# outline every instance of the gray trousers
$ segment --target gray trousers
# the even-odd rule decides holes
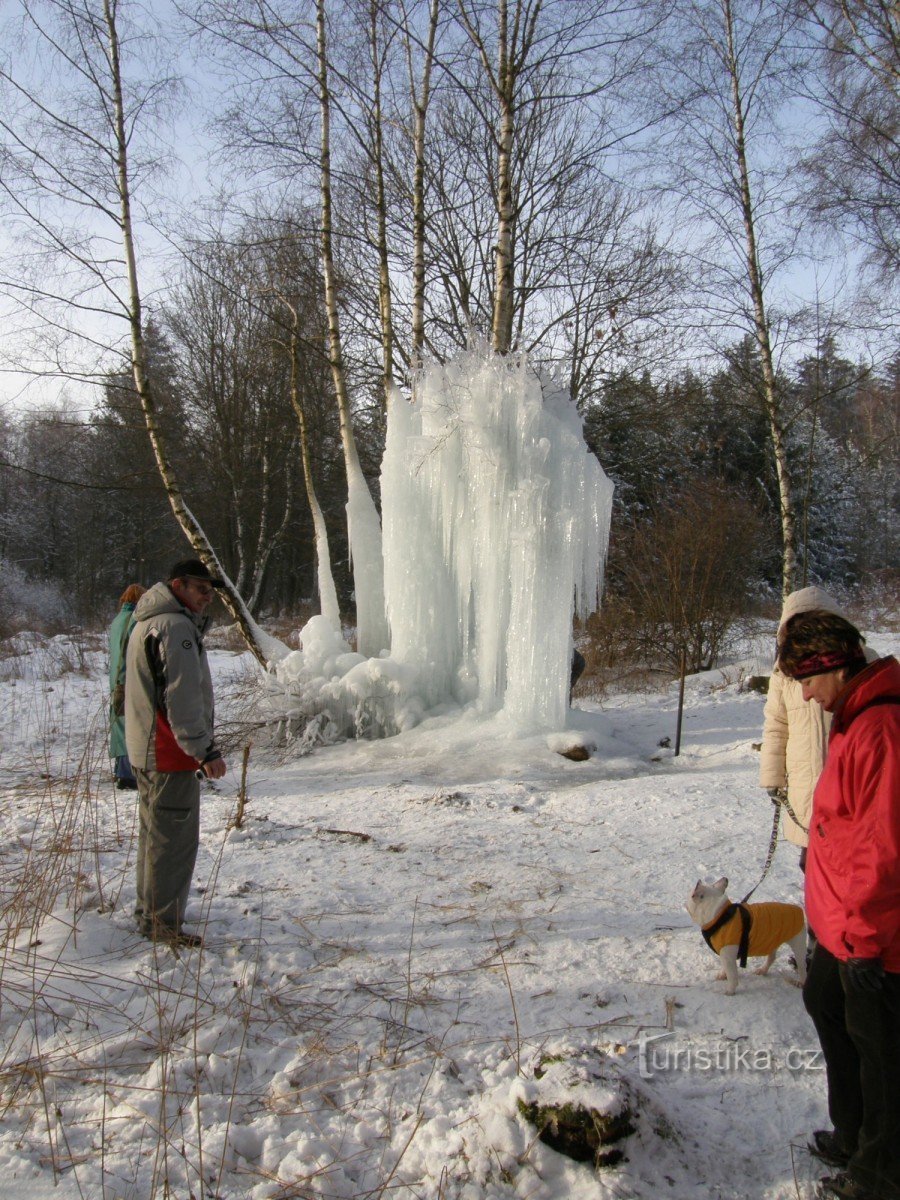
[[[180,931],[184,916],[199,844],[200,783],[192,771],[158,772],[134,768],[139,795],[139,831],[136,870],[136,887],[137,899],[135,911],[142,933],[148,935],[161,925]]]

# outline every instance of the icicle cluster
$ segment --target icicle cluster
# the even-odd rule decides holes
[[[386,607],[391,630],[391,658],[419,669],[427,707],[452,699],[462,703],[473,701],[486,713],[501,710],[522,727],[550,729],[564,725],[572,648],[572,609],[584,618],[597,607],[611,515],[612,485],[583,440],[581,420],[573,403],[563,393],[544,388],[524,357],[500,357],[478,348],[422,371],[412,404],[395,395],[390,407],[381,485]]]

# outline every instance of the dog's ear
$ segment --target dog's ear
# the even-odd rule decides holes
[[[702,887],[702,880],[698,880],[692,894],[692,898],[696,898],[699,891]]]
[[[728,881],[727,877],[721,877],[712,885],[713,889],[724,893],[728,885]]]

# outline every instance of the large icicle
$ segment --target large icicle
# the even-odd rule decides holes
[[[387,443],[381,472],[386,604],[392,639],[391,657],[421,670],[428,706],[450,699],[473,701],[486,713],[502,709],[518,726],[561,728],[566,714],[573,610],[586,617],[596,606],[602,581],[611,510],[612,485],[584,443],[580,418],[572,402],[558,390],[544,389],[524,357],[500,357],[479,348],[460,355],[446,365],[432,364],[424,369],[411,405],[395,395],[389,407]]]

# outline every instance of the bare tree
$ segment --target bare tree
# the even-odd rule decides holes
[[[72,290],[52,291],[39,274],[26,281],[8,279],[5,284],[22,304],[51,322],[67,303],[76,314],[122,320],[128,325],[131,367],[153,451],[172,511],[195,552],[218,574],[225,575],[208,538],[186,502],[172,466],[148,369],[133,213],[133,177],[144,178],[151,164],[132,165],[132,150],[143,129],[157,114],[168,80],[153,73],[152,64],[142,61],[140,70],[126,73],[122,56],[144,44],[138,29],[121,32],[127,24],[118,0],[22,0],[20,10],[24,33],[39,49],[43,72],[40,78],[19,75],[6,65],[0,73],[7,99],[2,122],[6,164],[13,169],[15,184],[5,173],[2,186],[17,218],[27,224],[40,245],[62,269],[62,286]],[[254,655],[264,663],[284,648],[258,628],[234,586],[227,580],[222,596]],[[109,256],[109,235],[117,237],[121,257]],[[73,214],[72,224],[65,225],[65,214]]]
[[[565,110],[569,122],[579,122],[587,133],[581,144],[597,157],[628,133],[624,104],[619,111],[619,123],[613,132],[601,108],[602,97],[615,95],[634,68],[641,36],[654,21],[653,5],[633,5],[626,0],[457,0],[458,19],[476,53],[486,88],[479,87],[458,68],[450,68],[491,138],[492,193],[495,213],[494,271],[491,334],[493,349],[505,353],[515,345],[516,265],[518,244],[522,241],[521,215],[525,200],[520,187],[529,130],[545,109]]]
[[[340,611],[332,567],[327,527],[314,476],[309,413],[313,406],[316,381],[322,374],[315,365],[326,366],[322,349],[326,340],[325,323],[314,242],[315,231],[306,223],[283,218],[276,222],[264,249],[268,291],[278,302],[276,343],[289,364],[290,378],[289,393],[298,428],[304,483],[312,519],[316,561],[316,576],[321,612],[337,632],[341,630]]]
[[[305,486],[313,521],[318,589],[322,614],[338,632],[341,628],[340,612],[331,564],[328,535],[323,512],[318,497],[313,476],[303,383],[308,377],[301,364],[301,338],[302,334],[301,315],[296,305],[285,296],[279,297],[290,312],[291,322],[288,338],[288,351],[290,362],[290,397],[299,425],[301,454]]]
[[[425,191],[427,118],[432,92],[432,78],[440,9],[438,0],[428,0],[428,16],[425,37],[421,42],[412,35],[411,20],[407,7],[403,5],[403,27],[408,69],[409,89],[414,114],[411,141],[413,164],[412,204],[412,269],[411,344],[413,363],[420,361],[425,345],[426,237],[426,202]],[[418,78],[415,65],[417,47],[421,52],[421,69]]]
[[[803,90],[824,112],[828,128],[804,163],[811,179],[810,206],[818,218],[842,230],[851,229],[886,283],[895,282],[900,264],[900,8],[884,0],[796,0],[821,67],[802,76]]]
[[[321,125],[320,162],[322,260],[325,306],[328,324],[329,359],[340,413],[341,431],[348,482],[347,514],[356,590],[358,648],[362,654],[376,655],[389,645],[384,599],[384,575],[380,520],[362,470],[353,433],[350,401],[344,365],[333,246],[331,154],[331,100],[324,0],[316,0],[316,63]]]
[[[178,354],[179,375],[193,431],[206,449],[199,475],[229,489],[230,503],[220,508],[227,535],[219,537],[238,591],[246,597],[251,612],[258,612],[271,557],[283,542],[293,521],[292,465],[297,448],[293,417],[286,399],[289,385],[287,359],[273,345],[275,326],[267,306],[260,301],[266,278],[264,253],[258,232],[251,225],[228,238],[220,230],[190,247],[190,259],[165,308],[165,320]]]
[[[733,339],[735,330],[751,329],[758,351],[761,371],[758,400],[766,416],[776,475],[782,543],[782,588],[786,595],[796,586],[798,565],[796,503],[788,452],[789,412],[777,376],[776,322],[772,316],[772,301],[778,269],[790,261],[794,248],[790,213],[793,197],[782,160],[773,161],[766,139],[773,137],[789,74],[793,19],[775,4],[753,0],[696,0],[676,7],[669,35],[677,38],[678,53],[673,53],[659,79],[659,91],[669,112],[670,137],[659,141],[667,184],[683,202],[679,215],[693,239],[687,248],[695,263],[706,319]]]
[[[266,1],[260,4],[246,0],[205,0],[190,12],[196,24],[242,81],[241,97],[222,126],[233,161],[246,168],[251,163],[273,180],[289,180],[291,204],[318,197],[321,280],[327,324],[327,353],[339,418],[348,492],[347,520],[355,589],[358,645],[362,653],[377,654],[390,642],[384,612],[380,520],[361,463],[354,430],[354,412],[343,333],[341,308],[343,284],[338,265],[332,146],[332,114],[336,104],[329,39],[330,12],[320,0],[298,20],[292,6]],[[335,10],[335,21],[345,14]]]

